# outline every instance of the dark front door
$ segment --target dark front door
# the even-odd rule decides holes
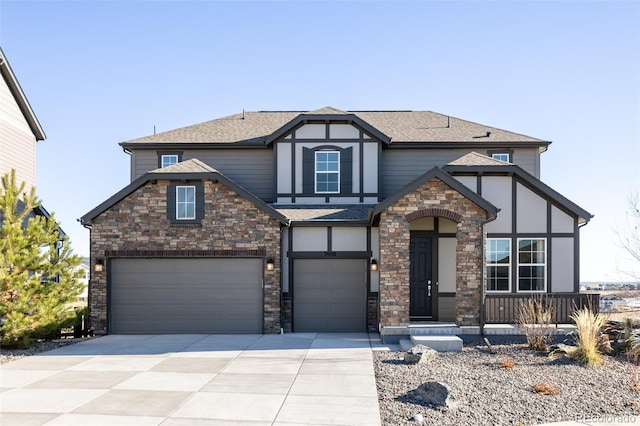
[[[423,319],[424,320],[434,319],[433,310],[433,300],[436,289],[432,282],[432,237],[421,236],[417,235],[411,235],[410,242],[410,318],[417,320]]]

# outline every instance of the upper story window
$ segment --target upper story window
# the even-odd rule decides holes
[[[351,195],[353,191],[353,147],[346,148],[330,145],[325,145],[312,148],[303,147],[303,169],[302,184],[303,194],[307,195],[320,194],[324,195],[328,194]]]
[[[513,152],[514,151],[508,150],[504,151],[489,151],[488,154],[489,155],[494,159],[505,162],[512,162]]]
[[[158,168],[164,168],[173,165],[182,161],[182,151],[170,151],[166,152],[157,152],[158,158]]]
[[[161,160],[161,166],[162,168],[170,166],[175,164],[178,163],[178,155],[172,155],[162,155]]]
[[[336,151],[317,151],[315,154],[315,193],[339,193],[340,183],[340,153]]]

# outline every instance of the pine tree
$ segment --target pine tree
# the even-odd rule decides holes
[[[75,300],[82,289],[82,285],[78,279],[80,257],[72,253],[67,236],[60,238],[59,226],[53,215],[46,217],[34,214],[33,210],[41,204],[33,187],[29,193],[23,193],[26,183],[16,184],[15,169],[9,174],[2,176],[2,186],[0,195],[0,346],[11,347],[28,347],[34,339],[49,336],[63,325],[75,318],[75,313],[68,305]]]

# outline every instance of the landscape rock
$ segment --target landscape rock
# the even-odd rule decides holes
[[[438,356],[438,352],[424,345],[416,345],[407,351],[404,355],[404,362],[412,364],[419,364],[427,362],[434,359]]]
[[[577,347],[561,343],[557,343],[559,344],[553,345],[550,348],[549,357],[558,356],[558,355],[563,356],[569,356],[576,348]]]
[[[422,414],[415,414],[412,418],[413,421],[418,423],[422,423],[424,422],[424,418]]]
[[[435,381],[430,381],[420,385],[416,390],[409,392],[410,396],[424,404],[439,407],[445,407],[451,410],[456,409],[459,404],[457,398],[449,386],[443,383]]]

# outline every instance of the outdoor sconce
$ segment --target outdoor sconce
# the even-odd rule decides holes
[[[370,270],[373,271],[378,271],[378,264],[376,260],[377,259],[372,259],[370,265]]]
[[[271,259],[268,259],[266,263],[266,267],[267,271],[273,271],[274,269],[274,260],[270,258]]]
[[[96,263],[94,268],[95,272],[102,272],[104,267],[104,259],[102,258],[98,258],[97,260],[96,258]]]

